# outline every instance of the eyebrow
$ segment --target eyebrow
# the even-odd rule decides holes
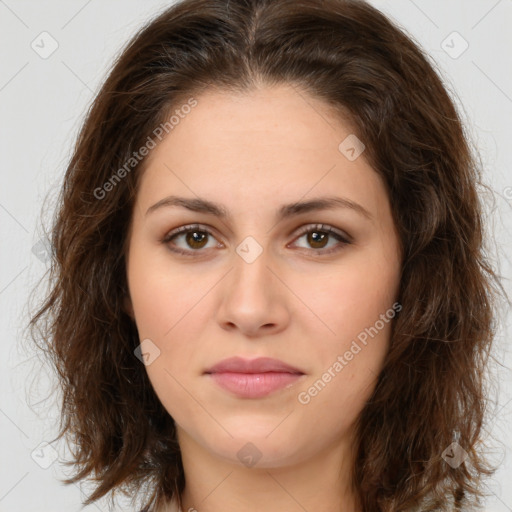
[[[278,221],[287,218],[304,213],[320,210],[331,210],[337,208],[344,208],[352,210],[369,220],[374,219],[369,211],[359,204],[348,199],[334,196],[321,197],[302,202],[297,202],[281,206],[278,210],[276,217]],[[227,220],[231,219],[231,215],[223,205],[207,200],[200,198],[189,198],[170,195],[160,200],[148,208],[146,215],[164,207],[181,207],[195,212],[213,215],[222,219]]]

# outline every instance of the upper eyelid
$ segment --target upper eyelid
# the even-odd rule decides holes
[[[206,232],[211,235],[214,235],[215,230],[211,227],[203,224],[192,223],[192,224],[181,226],[170,231],[164,235],[163,239],[168,239],[168,238],[195,230],[203,232]]]
[[[314,230],[323,231],[336,235],[349,242],[352,242],[352,238],[349,234],[344,231],[334,227],[329,224],[315,223],[313,224],[308,224],[301,227],[298,232],[297,237],[301,236],[309,232]]]

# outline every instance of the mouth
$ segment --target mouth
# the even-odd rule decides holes
[[[261,398],[276,392],[290,387],[305,375],[301,370],[276,359],[268,358],[260,358],[249,360],[238,357],[233,357],[222,361],[205,371],[205,375],[221,388],[241,398]]]

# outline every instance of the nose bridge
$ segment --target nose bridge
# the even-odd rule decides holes
[[[237,296],[241,291],[241,296],[251,295],[255,293],[259,295],[263,293],[271,287],[270,281],[271,273],[268,268],[270,256],[269,249],[263,246],[263,242],[259,243],[253,236],[247,236],[236,248],[233,260],[234,268],[231,285],[237,290]]]
[[[269,268],[273,267],[271,251],[258,242],[252,237],[246,237],[236,248],[232,259],[233,267],[228,279],[223,287],[218,319],[220,324],[225,328],[234,326],[246,334],[255,335],[262,326],[275,329],[282,328],[287,322],[287,309],[283,302],[284,296],[277,288],[280,284]]]

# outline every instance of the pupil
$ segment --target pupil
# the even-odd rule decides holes
[[[320,244],[320,247],[323,247],[325,245],[321,243],[327,238],[327,233],[313,232],[311,233],[310,234],[310,243],[313,244]]]
[[[206,235],[205,233],[197,232],[193,231],[195,232],[190,232],[187,237],[187,243],[192,246],[197,247],[198,243],[200,247],[201,246],[201,242],[205,240],[206,239]]]

